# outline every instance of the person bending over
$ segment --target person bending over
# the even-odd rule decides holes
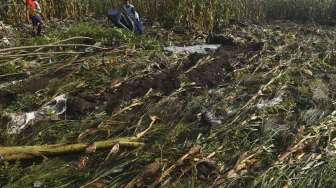
[[[112,23],[118,27],[126,29],[139,34],[143,34],[143,28],[141,20],[139,14],[135,9],[134,5],[132,5],[130,0],[125,0],[123,5],[121,9],[119,10],[113,10],[109,11],[108,16],[109,20],[113,22]]]
[[[27,8],[27,18],[31,20],[33,27],[33,36],[40,36],[42,31],[43,23],[42,19],[41,14],[42,13],[40,5],[37,0],[26,0]]]

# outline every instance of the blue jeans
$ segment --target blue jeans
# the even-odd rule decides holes
[[[34,16],[32,16],[31,19],[32,23],[34,27],[40,25],[42,25],[42,18],[40,16],[36,15]]]
[[[36,16],[32,16],[31,19],[34,29],[34,34],[33,32],[34,37],[36,35],[40,36],[42,31],[42,24],[43,26],[42,18],[38,15],[34,15]],[[36,26],[37,28],[36,33],[35,30]]]

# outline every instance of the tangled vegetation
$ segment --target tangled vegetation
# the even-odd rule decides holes
[[[11,1],[15,6],[8,7],[10,11],[6,12],[6,22],[0,22],[0,88],[0,187],[82,187],[89,188],[112,187],[295,187],[336,187],[336,149],[336,96],[334,91],[336,87],[336,62],[335,42],[336,30],[334,26],[318,25],[312,21],[327,23],[333,22],[334,0],[288,1],[273,0],[267,1],[217,0],[203,1],[134,1],[138,8],[150,20],[156,19],[160,23],[148,23],[145,36],[139,36],[121,29],[111,27],[98,18],[110,7],[117,6],[116,1],[73,1],[69,2],[41,1],[50,18],[44,36],[31,38],[27,28],[20,24],[23,15],[13,14],[22,1]],[[186,54],[168,53],[163,47],[201,44],[205,43],[220,44],[220,48],[212,52]],[[259,22],[240,21],[252,17]],[[287,20],[306,21],[306,23],[295,23]],[[79,19],[84,15],[91,15],[84,20]],[[160,9],[162,17],[157,16]]]

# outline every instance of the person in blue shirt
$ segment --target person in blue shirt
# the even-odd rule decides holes
[[[129,30],[138,34],[143,34],[143,26],[140,17],[139,13],[136,11],[134,5],[132,5],[130,0],[125,0],[123,5],[121,9],[119,10],[112,10],[108,12],[108,17],[111,22],[118,27],[123,28]]]
[[[135,9],[134,5],[131,4],[130,0],[125,0],[125,2],[122,8],[125,12],[133,18],[137,20],[140,20],[139,14],[135,11]]]

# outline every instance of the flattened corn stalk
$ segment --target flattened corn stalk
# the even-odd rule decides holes
[[[35,46],[33,46],[35,50],[32,52],[36,53],[42,50],[46,47],[50,47],[55,45],[59,45],[58,46],[61,47],[60,45],[64,45],[62,43],[75,40],[90,40],[94,41],[94,39],[89,37],[75,36],[77,37],[73,37],[65,39],[60,41],[54,42],[50,44],[45,45]],[[6,63],[8,59],[13,58],[15,58],[14,59],[10,61],[12,62],[18,61],[24,58],[29,56],[24,55],[16,57],[16,55],[22,55],[20,54],[14,54],[14,57],[8,57],[8,54],[5,54],[0,56],[0,60],[5,60]],[[13,48],[2,49],[2,51],[5,52],[5,51],[9,49],[14,49],[16,48],[16,50],[21,47],[15,47]],[[39,48],[37,49],[35,49],[35,47]],[[64,44],[67,45],[69,44]],[[79,44],[82,45],[84,44]],[[95,47],[97,46],[92,46]],[[106,50],[108,49],[103,49]],[[37,54],[40,55],[42,54]],[[34,55],[36,55],[35,53]],[[46,55],[45,53],[44,55]]]
[[[0,147],[0,154],[1,160],[6,161],[26,160],[35,158],[39,157],[54,156],[72,153],[82,152],[92,147],[96,150],[107,149],[112,147],[116,144],[120,144],[120,147],[129,148],[137,148],[143,146],[144,144],[134,137],[126,137],[124,138],[120,138],[94,142],[93,144],[84,143],[72,144],[60,144],[50,145],[28,146],[24,146],[4,147]]]
[[[5,52],[21,50],[25,50],[39,48],[45,48],[62,47],[89,47],[98,49],[102,49],[107,50],[107,48],[100,47],[98,46],[82,44],[58,44],[56,45],[51,44],[47,45],[43,45],[27,46],[23,46],[11,48],[1,49],[0,52],[1,53]]]
[[[0,60],[5,59],[11,58],[28,57],[39,56],[62,55],[71,55],[84,54],[97,53],[97,51],[87,52],[74,52],[76,51],[70,52],[66,52],[58,51],[60,52],[55,52],[33,53],[18,54],[12,55],[0,56]],[[100,51],[102,51],[101,49]]]

